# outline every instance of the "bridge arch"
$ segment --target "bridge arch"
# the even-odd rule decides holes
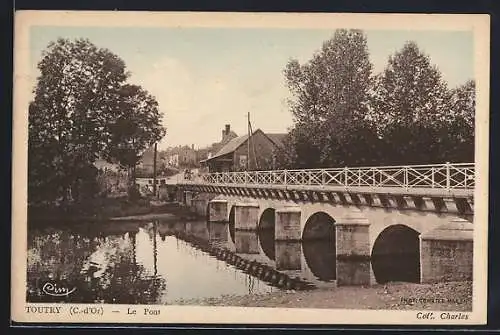
[[[416,230],[406,225],[400,224],[396,224],[387,227],[378,235],[374,242],[371,254],[371,260],[373,272],[377,283],[382,284],[392,281],[414,282],[416,283],[420,282],[420,248],[419,237],[420,233]]]
[[[336,279],[336,246],[335,221],[333,217],[324,212],[320,211],[312,214],[305,222],[302,234],[302,251],[307,265],[313,274],[321,281],[331,281]]]
[[[205,218],[208,223],[210,219],[210,201],[207,201],[206,208],[206,216]]]
[[[271,260],[275,260],[275,209],[270,207],[265,209],[262,213],[259,218],[257,230],[260,245],[265,255]]]
[[[306,221],[302,233],[302,240],[326,240],[330,239],[335,241],[335,219],[327,213],[322,211],[313,213]]]
[[[230,237],[233,243],[235,243],[235,207],[233,204],[230,208],[229,212],[228,221]]]

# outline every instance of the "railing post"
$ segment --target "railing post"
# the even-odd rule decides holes
[[[284,170],[284,184],[286,187],[287,183],[287,178],[288,170]]]
[[[344,186],[347,187],[348,187],[348,169],[346,166],[344,169]]]
[[[361,185],[361,169],[358,169],[358,187],[362,186]]]
[[[446,167],[446,190],[450,191],[450,163],[448,162],[447,161],[445,165]]]
[[[403,183],[406,190],[408,190],[409,187],[408,182],[408,168],[406,165],[404,168],[403,166],[404,172],[404,181]]]
[[[323,168],[321,171],[321,184],[323,187],[326,183],[325,176],[325,171]]]
[[[433,166],[431,169],[431,181],[432,185],[431,188],[435,188],[435,169]]]

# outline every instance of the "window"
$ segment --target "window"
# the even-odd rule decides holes
[[[247,156],[245,155],[240,155],[239,158],[239,166],[243,168],[245,168],[247,164]]]

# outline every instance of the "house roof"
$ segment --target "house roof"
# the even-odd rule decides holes
[[[244,136],[237,137],[232,139],[227,143],[217,152],[211,157],[206,160],[211,160],[218,157],[228,154],[235,151],[237,149],[247,140],[248,136],[249,135],[242,135]]]
[[[237,137],[232,139],[227,143],[217,152],[211,157],[206,161],[208,161],[213,159],[233,152],[239,148],[239,147],[245,143],[248,138],[248,135],[242,135],[244,136]],[[262,132],[265,135],[260,129],[257,129],[250,135],[253,136],[258,132]]]
[[[283,141],[287,135],[286,133],[268,133],[270,134],[266,134],[268,138],[270,138],[276,145],[280,145],[280,147],[283,143]]]
[[[248,138],[248,135],[242,135],[244,136],[237,137],[232,139],[226,144],[217,152],[211,157],[204,161],[208,161],[213,159],[233,152],[239,148],[239,147],[245,143]],[[258,132],[262,132],[261,133],[266,136],[276,145],[282,145],[282,141],[287,134],[281,134],[277,133],[273,134],[265,134],[261,129],[257,129],[250,135],[253,136]]]

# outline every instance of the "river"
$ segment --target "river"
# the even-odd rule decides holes
[[[223,296],[248,295],[294,289],[310,288],[335,285],[335,247],[327,241],[293,242],[274,242],[274,231],[266,230],[258,232],[231,230],[228,224],[198,221],[182,222],[110,222],[102,224],[82,224],[70,229],[57,228],[29,229],[28,246],[27,301],[34,302],[113,303],[118,304],[171,304],[192,299],[219,298]],[[64,295],[47,294],[47,286],[69,288],[73,293]]]

